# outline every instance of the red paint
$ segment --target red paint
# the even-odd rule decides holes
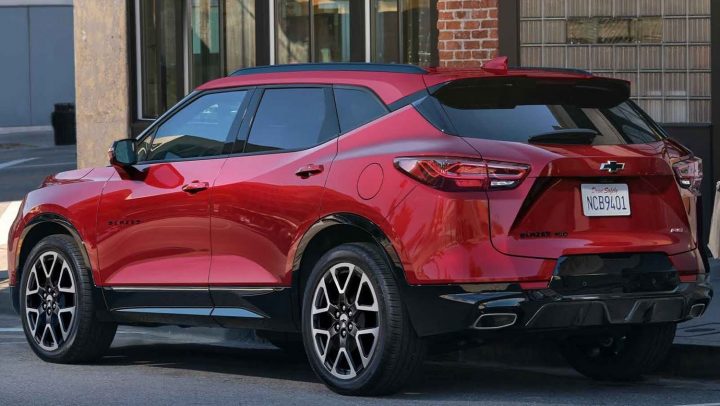
[[[647,145],[546,147],[448,136],[431,125],[410,105],[358,129],[310,150],[157,164],[137,168],[142,175],[122,176],[112,167],[69,172],[49,178],[43,187],[29,193],[11,230],[9,250],[11,284],[16,285],[18,247],[25,227],[42,213],[63,216],[77,231],[85,245],[97,285],[193,285],[290,286],[295,255],[305,233],[321,218],[338,213],[352,213],[376,224],[394,247],[410,284],[518,282],[527,289],[546,286],[561,255],[619,252],[665,252],[687,281],[703,269],[697,248],[696,195],[678,187],[671,166],[688,152],[670,140]],[[199,91],[262,84],[338,84],[367,86],[388,104],[432,85],[461,78],[497,76],[488,70],[435,70],[425,75],[367,72],[317,72],[247,75],[216,80],[200,87]],[[530,173],[514,190],[444,192],[421,183],[393,167],[397,157],[454,157],[530,165]],[[633,214],[630,218],[585,218],[579,208],[579,179],[598,178],[598,165],[610,159],[622,160],[631,168],[615,176],[631,186]],[[505,75],[542,78],[587,79],[587,74],[510,70]],[[521,207],[534,184],[547,177],[555,178],[524,213]],[[519,238],[526,231],[566,232],[568,236],[533,239]]]

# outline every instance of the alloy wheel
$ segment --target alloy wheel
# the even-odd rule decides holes
[[[376,292],[368,276],[362,269],[351,263],[341,263],[331,267],[322,277],[313,295],[311,324],[313,341],[315,352],[322,364],[334,377],[344,380],[353,379],[369,365],[375,352],[380,332],[380,314]]]
[[[62,254],[55,251],[46,251],[41,254],[30,269],[25,289],[25,314],[30,335],[39,347],[46,351],[55,351],[68,340],[74,326],[77,301],[76,282],[69,264]]]

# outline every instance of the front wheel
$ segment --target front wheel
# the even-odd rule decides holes
[[[302,325],[304,345],[312,368],[328,387],[339,394],[369,396],[395,393],[419,368],[424,358],[424,343],[417,337],[401,300],[399,288],[390,265],[380,250],[375,245],[364,243],[353,243],[339,246],[326,253],[315,266],[309,278],[304,292]]]
[[[20,306],[23,328],[28,342],[36,354],[45,361],[60,363],[74,363],[91,361],[101,357],[111,344],[117,328],[116,323],[102,322],[96,319],[91,275],[77,244],[72,237],[65,235],[52,235],[41,240],[31,251],[22,272],[20,287]]]
[[[570,337],[561,343],[561,349],[565,358],[576,370],[584,375],[597,380],[620,381],[633,381],[641,379],[643,374],[651,372],[658,368],[665,359],[669,351],[675,336],[676,324],[654,324],[631,327],[625,332],[603,336],[584,336]]]

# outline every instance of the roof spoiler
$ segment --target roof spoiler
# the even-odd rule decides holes
[[[446,105],[459,108],[513,108],[519,105],[570,105],[582,108],[612,108],[630,99],[630,83],[623,80],[597,77],[581,78],[553,78],[518,76],[504,76],[467,78],[450,81],[428,89],[432,94]]]

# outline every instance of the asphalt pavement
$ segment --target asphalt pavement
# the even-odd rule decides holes
[[[52,131],[47,129],[38,130],[16,133],[6,133],[0,132],[0,202],[21,200],[28,191],[35,188],[49,175],[76,168],[76,149],[75,145],[65,146],[54,146]]]
[[[693,405],[720,402],[720,381],[651,377],[640,383],[618,384],[593,382],[566,367],[509,367],[496,363],[468,363],[433,360],[426,362],[415,380],[401,393],[391,397],[375,399],[342,397],[328,390],[315,378],[303,354],[287,354],[268,345],[245,345],[225,340],[204,330],[185,333],[180,329],[155,329],[121,328],[108,355],[99,362],[91,365],[60,365],[44,363],[33,354],[21,333],[17,317],[0,315],[0,404],[146,405],[245,404],[301,404],[324,405],[351,404],[433,404],[540,405]]]

